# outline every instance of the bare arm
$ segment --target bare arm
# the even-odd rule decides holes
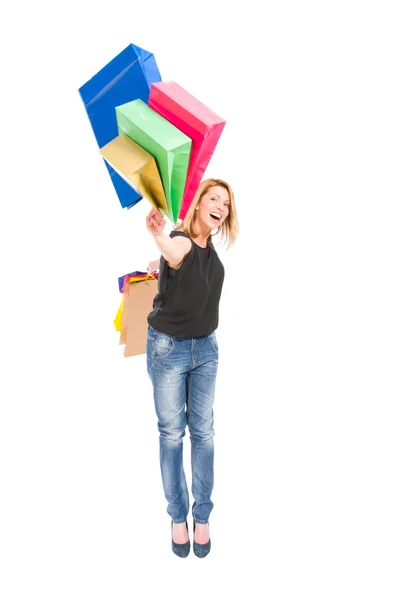
[[[151,233],[159,250],[164,257],[166,261],[172,264],[179,264],[190,250],[192,246],[192,242],[187,238],[180,236],[172,238],[165,234],[163,232],[166,222],[163,216],[158,212],[154,208],[147,217],[146,222],[148,231]]]
[[[156,244],[166,261],[172,264],[179,264],[190,250],[193,243],[188,239],[182,236],[171,238],[165,234],[159,233],[153,237]]]

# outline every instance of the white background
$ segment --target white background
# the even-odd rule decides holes
[[[397,24],[393,2],[298,2],[190,3],[185,1],[85,2],[64,5],[36,2],[10,10],[2,17],[1,202],[1,532],[1,597],[5,600],[51,599],[212,598],[226,597],[280,599],[397,599],[397,358],[397,167],[398,151]],[[235,191],[241,230],[237,244],[229,251],[217,246],[226,270],[218,333],[220,360],[216,405],[216,481],[211,526],[213,552],[202,562],[192,554],[182,562],[170,550],[170,524],[160,480],[157,426],[144,356],[125,359],[112,322],[120,301],[117,277],[132,270],[143,270],[159,253],[145,228],[146,200],[129,211],[122,210],[102,160],[77,89],[131,42],[153,52],[164,81],[172,78],[228,121],[205,175],[226,178]]]

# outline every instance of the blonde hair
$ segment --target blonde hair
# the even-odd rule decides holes
[[[209,178],[201,182],[195,194],[183,221],[175,226],[175,230],[183,230],[189,237],[194,238],[199,234],[194,230],[194,226],[196,218],[196,208],[204,195],[211,187],[218,186],[222,187],[227,190],[230,202],[228,215],[225,220],[217,229],[216,234],[210,234],[211,238],[221,232],[221,241],[226,242],[228,249],[233,246],[237,238],[239,226],[234,196],[234,194],[229,184],[220,179]],[[212,241],[210,241],[210,246],[214,248]]]

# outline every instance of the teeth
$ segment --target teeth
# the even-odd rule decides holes
[[[210,214],[212,217],[217,219],[218,221],[221,217],[221,216],[215,213],[210,213]]]

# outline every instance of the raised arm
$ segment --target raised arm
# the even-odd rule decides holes
[[[166,222],[163,216],[157,211],[154,208],[147,217],[146,222],[147,229],[153,237],[158,248],[166,261],[172,264],[179,264],[190,250],[193,243],[187,238],[180,236],[171,238],[163,232]]]

